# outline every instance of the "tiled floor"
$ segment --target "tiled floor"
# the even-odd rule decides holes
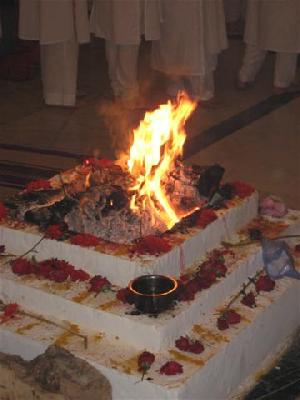
[[[79,88],[88,94],[79,101],[77,108],[71,109],[45,106],[42,101],[39,77],[32,81],[20,83],[0,81],[0,198],[4,198],[28,181],[40,176],[50,176],[54,170],[64,169],[76,164],[80,155],[91,154],[98,148],[104,157],[116,157],[116,149],[126,148],[132,125],[136,125],[143,114],[143,109],[132,112],[126,112],[112,105],[102,41],[95,41],[91,44],[83,47],[81,54]],[[216,76],[217,97],[218,105],[210,109],[199,107],[187,125],[188,135],[186,149],[187,161],[202,164],[221,163],[226,169],[226,178],[245,180],[255,186],[263,194],[272,193],[281,196],[287,203],[289,207],[300,208],[300,94],[277,97],[272,95],[272,80],[273,58],[270,54],[253,90],[242,92],[236,90],[234,85],[236,73],[242,54],[242,43],[237,40],[231,40],[229,49],[221,56]],[[145,102],[152,106],[166,98],[163,93],[164,79],[149,68],[149,54],[147,46],[144,46],[140,72],[142,92]],[[250,399],[266,398],[271,399],[295,399],[294,392],[288,397],[265,396],[267,388],[251,395]]]

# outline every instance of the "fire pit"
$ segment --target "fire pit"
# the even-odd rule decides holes
[[[168,309],[174,300],[175,300],[178,286],[178,282],[174,279],[170,277],[161,275],[144,275],[133,280],[129,286],[129,289],[134,298],[136,308],[143,313],[148,314],[157,314]]]

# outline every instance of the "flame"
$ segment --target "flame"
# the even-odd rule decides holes
[[[140,205],[144,208],[148,205],[165,223],[169,229],[180,219],[170,201],[166,193],[162,184],[162,180],[167,173],[173,169],[175,161],[182,153],[186,136],[184,126],[186,121],[196,107],[196,103],[192,102],[185,93],[180,93],[175,103],[169,101],[152,112],[147,112],[143,121],[140,122],[140,126],[133,131],[134,135],[134,141],[130,149],[130,154],[128,162],[128,167],[131,174],[135,179],[135,183],[131,189],[137,193],[132,196],[130,206],[132,210],[136,211],[140,210]]]

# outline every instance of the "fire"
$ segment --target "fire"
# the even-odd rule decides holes
[[[173,169],[175,161],[182,153],[186,136],[184,126],[186,121],[196,107],[196,103],[192,102],[184,93],[180,93],[175,103],[169,101],[152,112],[147,112],[143,121],[140,122],[140,126],[133,131],[134,135],[134,141],[130,149],[130,156],[128,162],[128,167],[131,174],[135,179],[135,183],[132,188],[137,194],[133,195],[130,204],[131,209],[136,211],[147,206],[163,220],[169,229],[180,219],[170,201],[166,193],[162,184],[162,180],[167,173]]]

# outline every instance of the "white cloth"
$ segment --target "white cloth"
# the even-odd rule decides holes
[[[297,65],[297,53],[281,53],[279,51],[276,55],[275,65],[274,80],[274,86],[280,88],[286,88],[290,86],[293,82],[295,78]],[[266,50],[263,50],[253,45],[246,45],[246,48],[242,67],[239,73],[239,79],[243,82],[253,82],[263,63],[265,59],[267,52]]]
[[[128,100],[136,98],[138,95],[139,87],[138,89],[137,73],[139,45],[118,45],[106,39],[105,47],[106,45],[106,56],[108,63],[111,86],[115,97],[120,97],[127,98]]]
[[[78,53],[79,47],[76,39],[73,36],[70,40],[54,44],[41,45],[41,67],[43,86],[43,95],[46,104],[60,106],[74,106],[76,101],[77,68],[78,62]]]
[[[161,19],[160,0],[94,0],[94,5],[91,16],[91,21],[92,31],[97,36],[119,45],[139,44],[141,39],[141,35],[145,34],[145,40],[158,40],[160,36],[160,25]]]
[[[217,54],[227,47],[227,42],[225,24],[224,9],[222,0],[162,0],[162,6],[163,22],[161,28],[161,39],[152,45],[152,64],[154,68],[171,76],[181,76],[189,80],[189,85],[192,89],[191,95],[198,97],[204,100],[213,97],[214,86],[212,83],[212,74],[216,66]],[[205,93],[204,87],[210,88],[209,93]]]
[[[88,14],[87,0],[19,0],[19,38],[26,40],[39,40],[41,44],[48,44],[68,41],[73,37],[75,32],[78,43],[82,43],[89,42],[90,38],[90,30]]]
[[[277,52],[300,53],[300,0],[248,0],[247,4],[245,34],[244,40],[248,44],[254,45],[263,50],[269,50]]]
[[[153,67],[166,73],[173,75],[204,75],[211,71],[212,65],[210,57],[219,53],[227,47],[224,11],[222,0],[162,0],[163,22],[161,26],[161,39],[157,42],[153,42],[152,61]]]
[[[90,41],[90,30],[88,14],[87,0],[19,0],[19,37],[25,40],[38,40],[41,47],[41,64],[43,87],[43,92],[45,103],[49,105],[53,105],[74,106],[76,98],[77,70],[79,43],[84,43]]]

